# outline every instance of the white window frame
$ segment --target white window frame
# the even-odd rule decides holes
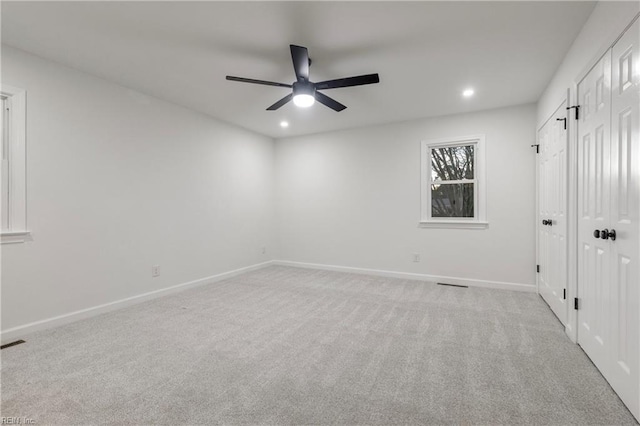
[[[418,227],[429,228],[453,228],[484,229],[488,227],[486,211],[486,195],[487,191],[486,176],[485,138],[484,134],[451,138],[446,138],[421,142],[421,219]],[[435,148],[466,145],[475,145],[474,160],[474,179],[457,181],[455,183],[474,183],[474,218],[446,218],[438,217],[434,219],[431,215],[431,205],[432,199],[431,194],[432,176],[431,151]]]
[[[27,217],[26,202],[27,198],[26,185],[26,91],[21,89],[2,84],[0,91],[3,97],[6,97],[6,104],[8,111],[1,111],[8,116],[8,128],[3,128],[5,145],[2,149],[2,154],[7,156],[8,161],[2,163],[8,165],[8,174],[9,178],[8,185],[8,227],[0,232],[1,243],[20,243],[30,238],[30,232],[27,226]]]

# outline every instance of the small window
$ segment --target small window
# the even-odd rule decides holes
[[[474,136],[422,142],[421,150],[422,172],[421,188],[422,192],[422,205],[421,226],[432,227],[487,228],[485,198],[486,184],[484,180],[484,136]]]
[[[26,202],[26,94],[24,90],[2,85],[0,96],[2,111],[2,127],[0,133],[1,138],[2,160],[0,168],[1,180],[1,214],[0,218],[2,243],[12,243],[23,242],[30,235],[27,229]]]

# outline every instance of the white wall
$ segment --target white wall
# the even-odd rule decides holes
[[[535,105],[526,105],[476,113],[450,116],[286,139],[276,140],[277,207],[278,231],[282,259],[299,262],[393,271],[529,285],[535,285],[535,152],[530,146],[535,140]],[[469,135],[486,134],[489,230],[418,229],[420,214],[420,141],[425,140]],[[422,263],[412,263],[412,253],[421,253]]]
[[[273,195],[274,141],[205,116],[2,45],[2,82],[28,90],[28,222],[34,241],[2,247],[2,331],[37,321],[183,283],[269,260],[275,249]],[[151,266],[161,265],[161,277],[151,278]],[[268,247],[266,256],[260,251],[263,246]]]
[[[578,82],[607,50],[630,23],[635,15],[640,11],[640,1],[602,1],[597,4],[592,13],[575,40],[560,66],[539,100],[537,110],[537,127],[539,129],[566,97],[567,89],[573,89],[574,84]]]

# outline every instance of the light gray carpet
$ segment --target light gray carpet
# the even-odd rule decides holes
[[[430,283],[274,266],[76,323],[24,337],[28,343],[2,350],[2,416],[26,416],[41,424],[329,424],[635,424],[633,418],[579,347],[571,343],[546,305],[537,295],[505,291],[443,287]]]

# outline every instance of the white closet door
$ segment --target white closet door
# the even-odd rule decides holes
[[[567,278],[567,177],[567,132],[565,128],[566,120],[566,102],[563,102],[540,130],[539,135],[539,207],[538,240],[540,269],[539,278],[539,292],[563,325],[567,323],[567,305],[565,297]]]
[[[609,366],[606,360],[612,344],[609,333],[610,314],[609,309],[609,302],[611,298],[610,265],[611,245],[609,241],[599,238],[600,231],[609,227],[610,185],[610,148],[611,88],[611,53],[610,50],[578,85],[578,96],[580,107],[580,116],[578,128],[578,295],[580,302],[578,313],[578,342],[606,377]]]
[[[615,241],[610,240],[612,261],[611,266],[611,280],[612,286],[609,300],[611,353],[608,361],[612,367],[609,380],[622,399],[636,416],[640,418],[640,315],[640,272],[639,268],[640,254],[640,71],[640,22],[636,22],[614,46],[612,52],[612,76],[611,191],[611,206],[609,226],[617,233]]]
[[[636,417],[640,419],[640,274],[639,270],[640,254],[640,25],[637,21],[623,36],[577,87],[582,116],[578,124],[579,147],[578,226],[578,295],[580,302],[578,313],[578,342]]]

